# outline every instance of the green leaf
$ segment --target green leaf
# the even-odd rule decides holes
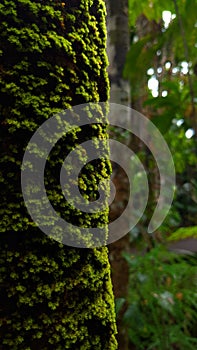
[[[117,317],[124,304],[126,300],[125,298],[118,298],[116,299],[115,300],[115,310]]]

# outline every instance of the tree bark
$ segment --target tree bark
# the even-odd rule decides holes
[[[2,0],[0,7],[0,21],[1,43],[0,67],[1,161],[2,166],[0,176],[1,199],[0,210],[2,216],[1,225],[1,246],[0,259],[1,263],[0,324],[1,349],[14,349],[71,350],[82,349],[113,350],[117,349],[114,305],[107,248],[81,249],[66,246],[53,240],[38,229],[26,210],[21,191],[20,174],[23,155],[30,138],[40,125],[56,113],[77,104],[90,102],[106,101],[108,97],[108,87],[106,47],[105,5],[103,0],[37,1],[10,1]],[[79,217],[68,205],[61,201],[62,196],[55,181],[60,178],[51,169],[51,174],[54,178],[53,187],[50,192],[53,203],[63,217],[67,211],[69,218],[77,222]],[[76,134],[69,133],[63,147],[59,147],[60,155],[54,154],[49,160],[50,166],[77,145],[75,140],[80,141],[84,133],[77,130]],[[108,219],[108,212],[93,216],[94,224]],[[99,167],[92,173],[93,183],[101,176]],[[98,137],[104,138],[106,131],[96,128]],[[90,184],[87,179],[87,188],[86,195],[91,199]],[[88,218],[81,212],[80,217],[84,224]],[[89,128],[90,137],[95,134],[95,128]],[[49,219],[43,217],[43,221],[47,226]],[[105,163],[103,170],[108,172]],[[47,177],[47,186],[51,183]]]
[[[128,14],[128,0],[106,0],[107,10],[107,31],[108,33],[107,48],[109,63],[108,69],[110,81],[110,102],[130,106],[130,86],[128,80],[123,78],[123,71],[127,53],[129,48],[129,37]],[[127,235],[118,241],[110,245],[110,258],[112,269],[112,276],[115,298],[124,298],[126,299],[128,291],[128,267],[126,262],[122,256],[122,252],[129,250],[129,236]],[[113,164],[113,169],[112,180],[116,189],[116,196],[114,201],[111,205],[110,216],[110,220],[114,220],[119,216],[121,211],[127,203],[129,196],[129,181],[123,169],[116,164]],[[122,319],[126,303],[118,317],[118,337],[117,337],[120,350],[128,350],[128,334],[122,323]],[[116,131],[121,134],[122,131],[117,128],[111,132],[111,137],[116,139],[117,136]],[[129,126],[130,117],[129,112],[124,123]],[[129,138],[120,141],[127,145],[129,142]],[[118,114],[113,118],[118,121],[121,116]],[[123,157],[126,155],[122,154],[119,156]]]

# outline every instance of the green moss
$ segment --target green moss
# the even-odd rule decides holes
[[[54,241],[40,232],[28,214],[23,201],[20,182],[21,163],[26,146],[31,136],[43,122],[59,111],[79,103],[103,101],[108,99],[109,85],[106,69],[107,62],[106,49],[105,6],[103,0],[73,0],[66,2],[48,0],[40,1],[20,0],[14,1],[2,0],[0,6],[1,51],[0,60],[0,102],[1,127],[0,131],[1,149],[1,169],[0,178],[1,200],[0,206],[1,222],[1,237],[0,270],[2,285],[0,296],[1,304],[0,335],[3,340],[3,349],[71,349],[91,349],[113,350],[117,348],[115,337],[116,329],[114,307],[107,248],[91,249],[81,249],[70,248]],[[102,224],[108,222],[108,212],[104,211],[90,216],[74,210],[63,201],[63,196],[55,179],[46,178],[47,193],[57,210],[82,225]],[[89,164],[81,175],[80,185],[83,195],[88,199],[93,198],[99,182],[107,177],[110,172],[109,162],[104,160],[96,164]],[[62,162],[62,146],[61,141],[50,155],[46,175],[51,175]],[[80,128],[69,135],[65,141],[67,153],[74,148],[84,137],[85,132]],[[106,139],[106,128],[96,123],[88,132],[90,136]],[[84,159],[85,155],[78,153],[79,159]],[[98,113],[98,122],[102,120],[102,115]],[[47,223],[48,218],[42,217],[43,222]],[[55,234],[59,234],[56,227]]]

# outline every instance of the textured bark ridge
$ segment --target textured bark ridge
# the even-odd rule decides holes
[[[50,349],[113,350],[117,348],[115,337],[116,329],[114,307],[107,248],[89,249],[77,249],[68,247],[56,242],[45,235],[35,226],[25,208],[21,191],[20,178],[20,169],[25,148],[31,136],[44,121],[61,110],[81,103],[107,101],[109,88],[106,67],[107,63],[106,52],[105,6],[103,0],[72,0],[64,2],[58,1],[2,0],[0,6],[0,30],[1,34],[0,55],[0,65],[1,165],[0,179],[1,197],[0,210],[2,218],[1,223],[1,250],[0,257],[1,267],[0,318],[1,328],[0,333],[2,349],[39,349],[46,350]],[[54,191],[47,189],[51,198],[56,198],[53,204],[62,215],[64,207],[58,185],[52,181]],[[109,165],[106,160],[102,165],[98,164],[93,173],[93,183],[98,183],[104,172],[109,173]],[[76,140],[81,140],[86,132],[80,130],[74,134],[71,133],[66,141],[67,153],[75,144]],[[89,185],[90,179],[85,172],[83,179],[83,191],[88,199],[93,197],[94,188]],[[86,219],[95,223],[108,221],[108,212],[102,212],[92,216],[91,220],[80,214],[86,225]],[[88,130],[89,136],[105,137],[106,130],[97,124]],[[49,163],[58,162],[61,157],[61,151],[58,159],[56,154],[52,155]],[[67,216],[74,220],[73,213],[67,208]],[[51,184],[46,179],[46,188]]]

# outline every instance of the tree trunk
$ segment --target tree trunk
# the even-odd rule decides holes
[[[20,171],[23,155],[29,139],[41,124],[59,111],[78,104],[93,101],[106,101],[108,94],[108,79],[106,69],[106,53],[105,6],[103,0],[73,0],[66,2],[45,0],[41,1],[18,0],[14,2],[2,0],[0,7],[0,28],[1,34],[0,69],[1,159],[2,167],[0,179],[1,195],[0,211],[2,215],[1,226],[1,275],[0,310],[2,349],[40,349],[44,350],[55,349],[113,350],[117,348],[115,336],[116,330],[113,297],[107,248],[81,249],[68,247],[51,239],[37,228],[25,208],[20,186]],[[57,186],[54,179],[54,188],[47,191],[56,195],[50,198],[62,216],[66,211],[71,220],[78,221],[79,213],[72,212],[68,205],[61,202],[62,194],[55,190]],[[83,133],[78,130],[74,136],[71,132],[65,141],[63,153],[69,152],[71,148],[76,146],[76,140],[81,141]],[[107,219],[108,212],[94,215],[94,224]],[[101,177],[99,166],[93,174],[93,182]],[[105,136],[105,129],[97,128],[97,134],[101,137]],[[58,159],[55,153],[50,160],[50,165]],[[80,212],[80,216],[84,224],[88,218]],[[86,195],[91,198],[91,192],[87,188]],[[50,219],[43,217],[43,222],[49,223]],[[89,136],[93,135],[93,129],[89,128]],[[51,183],[47,178],[46,188]]]
[[[108,69],[110,81],[110,102],[130,106],[130,89],[129,82],[123,78],[123,71],[127,53],[129,48],[129,37],[128,14],[128,0],[107,0],[107,31],[108,33],[107,48],[109,63]],[[128,267],[126,262],[122,255],[123,251],[127,251],[129,248],[129,236],[127,235],[118,241],[110,245],[110,258],[112,269],[112,278],[114,289],[115,298],[126,298],[128,291]],[[110,216],[110,220],[115,220],[120,214],[121,209],[124,208],[127,203],[129,196],[129,180],[122,168],[115,164],[113,164],[113,170],[112,179],[116,189],[116,195],[115,199],[111,205]],[[118,342],[120,350],[128,350],[128,334],[122,323],[122,318],[124,310],[124,306],[121,313],[118,317]],[[111,137],[116,139],[117,136],[116,131],[121,134],[123,132],[117,128],[111,133]],[[130,118],[129,113],[126,117],[125,124],[129,126]],[[129,142],[129,138],[120,141],[127,145]],[[118,121],[121,115],[117,114],[118,115],[113,117]],[[121,154],[121,158],[126,155]],[[125,222],[126,227],[128,226]]]

